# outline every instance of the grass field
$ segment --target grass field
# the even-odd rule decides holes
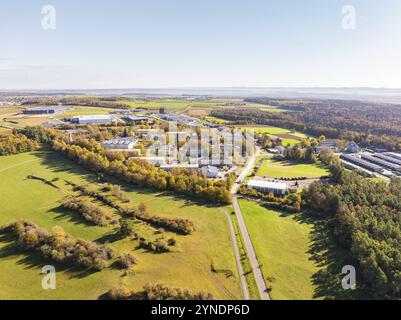
[[[44,291],[41,287],[41,267],[52,262],[44,261],[35,254],[22,252],[13,242],[0,241],[0,299],[96,299],[113,287],[124,285],[131,289],[140,290],[145,283],[163,283],[174,286],[187,287],[192,290],[203,290],[211,292],[216,298],[231,299],[241,297],[238,276],[226,217],[222,211],[231,209],[210,207],[196,203],[184,198],[178,198],[170,194],[159,194],[123,185],[124,190],[135,206],[142,202],[147,203],[151,214],[169,217],[186,218],[194,222],[197,230],[190,236],[181,236],[166,232],[166,237],[174,236],[177,240],[177,244],[172,253],[155,254],[136,248],[138,242],[127,239],[116,240],[112,238],[113,231],[111,227],[99,227],[88,224],[80,217],[60,209],[60,203],[65,196],[72,193],[72,189],[65,183],[64,179],[80,184],[87,184],[95,190],[100,188],[94,176],[75,164],[50,151],[41,151],[0,158],[0,192],[2,200],[0,204],[0,226],[23,218],[29,220],[48,230],[57,224],[75,237],[101,242],[110,241],[109,245],[115,249],[118,255],[128,251],[138,258],[139,264],[134,267],[134,272],[124,276],[122,271],[110,267],[99,272],[89,273],[57,265],[57,290]],[[48,179],[59,178],[56,183],[61,189],[54,188],[39,181],[25,179],[32,174]],[[155,230],[148,226],[138,226],[138,230],[150,237],[156,237]],[[233,271],[233,276],[227,277],[223,270]],[[222,271],[217,273],[210,270],[212,262],[216,269]]]
[[[268,159],[263,161],[263,163],[255,175],[260,176],[265,176],[273,178],[297,178],[301,177],[312,178],[317,178],[330,175],[330,171],[324,166],[320,163],[312,164],[301,164],[292,162],[285,160],[280,161],[276,160]]]
[[[337,248],[324,221],[312,218],[303,213],[295,214],[290,214],[266,208],[256,202],[247,200],[239,200],[240,204],[249,233],[257,255],[262,267],[264,278],[273,277],[271,296],[274,300],[317,299],[350,299],[367,298],[362,289],[352,290],[343,290],[341,286],[341,267],[347,264],[352,264],[351,259],[343,252]]]
[[[252,130],[256,133],[266,133],[269,137],[274,138],[280,138],[284,147],[288,146],[292,146],[298,144],[302,138],[308,137],[302,133],[292,131],[284,128],[269,126],[262,126],[248,125],[246,126],[238,126],[237,128],[248,130]]]
[[[116,109],[110,108],[93,107],[81,106],[75,106],[77,107],[72,107],[68,111],[59,114],[55,117],[60,118],[69,117],[81,115],[105,114],[109,114],[111,112],[116,111]]]

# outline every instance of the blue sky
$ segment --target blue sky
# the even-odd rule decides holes
[[[338,86],[401,87],[401,0],[274,0],[117,0],[111,1],[95,0],[46,0],[2,0],[0,4],[0,89],[33,89],[130,88],[242,86],[273,87],[315,86],[319,87]],[[56,30],[42,30],[41,23],[43,17],[41,13],[42,5],[52,4],[56,9]],[[343,16],[341,10],[344,5],[353,5],[356,9],[356,30],[344,30],[341,26]]]

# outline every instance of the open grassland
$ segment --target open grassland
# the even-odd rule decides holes
[[[298,178],[302,177],[311,178],[318,178],[330,175],[329,169],[319,162],[315,164],[310,164],[298,163],[285,160],[281,160],[265,159],[256,174],[258,176],[265,176],[273,178]]]
[[[62,118],[75,116],[82,115],[105,114],[109,114],[111,112],[116,111],[116,109],[110,108],[95,107],[85,106],[73,106],[75,107],[71,107],[68,111],[61,113],[56,116],[58,118]]]
[[[358,290],[343,290],[341,286],[341,267],[347,264],[352,264],[352,260],[336,247],[332,239],[328,228],[324,221],[309,217],[305,213],[291,214],[266,208],[262,205],[253,201],[245,200],[239,200],[240,204],[249,233],[257,255],[262,267],[262,271],[265,278],[273,277],[271,297],[276,300],[313,299],[352,299],[365,298],[364,293]]]
[[[245,130],[252,130],[256,133],[266,133],[269,137],[274,138],[280,138],[284,147],[288,146],[292,146],[298,144],[302,138],[306,138],[306,135],[302,133],[292,131],[284,128],[269,126],[242,125],[234,127],[239,128]]]
[[[192,235],[183,236],[168,232],[163,233],[167,238],[174,237],[178,242],[171,253],[156,254],[137,248],[138,242],[128,239],[115,238],[113,227],[98,227],[86,222],[79,215],[60,208],[60,204],[67,195],[79,195],[64,181],[67,180],[100,191],[101,187],[96,176],[47,149],[35,152],[0,158],[0,192],[2,200],[0,204],[0,226],[23,218],[31,221],[48,230],[57,225],[75,237],[109,244],[116,252],[116,258],[122,253],[130,252],[140,261],[129,274],[111,266],[99,272],[89,272],[54,264],[54,262],[45,261],[36,254],[23,252],[11,241],[2,237],[0,244],[0,299],[96,299],[111,288],[124,285],[131,289],[139,290],[147,283],[164,283],[172,286],[186,287],[192,290],[210,292],[217,298],[228,299],[241,298],[238,276],[226,217],[221,210],[231,210],[225,207],[217,208],[196,203],[184,198],[179,198],[167,193],[155,193],[145,190],[139,190],[129,186],[122,185],[124,192],[132,202],[128,205],[137,206],[142,202],[148,204],[150,214],[173,218],[183,218],[191,220],[195,224],[196,230]],[[57,290],[41,290],[41,268],[48,263],[56,265],[57,272]],[[135,230],[147,239],[154,239],[159,236],[155,228],[139,222]],[[55,183],[58,189],[36,180],[27,179],[27,175],[35,175],[49,180],[58,179]],[[212,263],[217,272],[211,271]]]

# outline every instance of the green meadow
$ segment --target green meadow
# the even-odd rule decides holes
[[[67,195],[77,195],[64,180],[84,185],[98,191],[102,188],[95,176],[72,162],[48,150],[39,151],[0,158],[0,192],[2,200],[0,204],[0,226],[22,219],[29,220],[48,230],[57,225],[75,237],[107,244],[116,251],[116,258],[123,253],[132,253],[140,262],[133,267],[133,271],[127,274],[111,265],[100,272],[91,272],[68,267],[44,260],[36,253],[22,251],[16,244],[7,237],[0,237],[0,299],[97,299],[113,287],[126,286],[130,289],[139,290],[147,283],[162,283],[173,286],[211,292],[215,298],[226,299],[240,299],[241,294],[233,249],[231,244],[227,218],[222,211],[231,209],[227,207],[215,208],[167,193],[155,193],[148,190],[142,190],[126,185],[121,186],[131,201],[130,205],[136,206],[143,202],[147,204],[151,214],[168,217],[189,219],[195,224],[196,230],[192,235],[183,236],[165,231],[165,238],[174,237],[178,242],[171,253],[156,254],[137,247],[137,241],[125,238],[120,239],[113,237],[115,230],[111,227],[93,226],[74,213],[61,209],[60,204]],[[57,274],[57,290],[43,290],[41,286],[41,268],[48,264],[56,265]],[[159,231],[146,224],[138,223],[136,231],[147,239],[156,239],[159,235]],[[40,181],[27,179],[27,175],[35,175],[49,180],[58,179],[54,182],[60,189],[55,188]],[[216,271],[212,271],[212,264]]]
[[[341,250],[335,244],[325,221],[310,217],[305,213],[291,214],[267,208],[257,202],[241,199],[239,203],[254,247],[261,266],[264,277],[272,287],[271,296],[272,300],[299,300],[322,299],[355,299],[367,297],[361,288],[355,290],[343,290],[341,284],[342,275],[341,270],[343,265],[352,264],[352,260]]]
[[[311,178],[318,178],[330,175],[329,169],[319,162],[314,164],[298,163],[286,160],[281,160],[265,159],[256,174],[258,176],[265,176],[273,178],[298,178],[302,177]]]

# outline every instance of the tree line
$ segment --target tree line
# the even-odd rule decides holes
[[[182,169],[171,172],[167,172],[151,165],[145,161],[135,159],[125,162],[118,160],[110,161],[105,155],[91,151],[81,146],[67,143],[60,139],[55,139],[52,143],[53,150],[65,155],[90,170],[98,173],[102,173],[119,178],[128,183],[160,190],[170,190],[184,195],[191,196],[207,200],[211,202],[227,204],[231,202],[231,196],[229,191],[230,185],[225,181],[214,181],[194,173],[189,170]]]
[[[110,290],[107,294],[107,298],[114,300],[213,300],[213,296],[211,293],[203,292],[194,292],[188,289],[177,288],[161,284],[149,284],[144,286],[142,291],[137,292],[131,291],[125,287],[115,288]]]

